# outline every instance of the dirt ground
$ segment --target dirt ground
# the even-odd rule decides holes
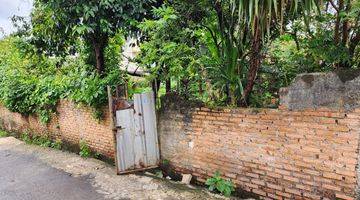
[[[41,168],[47,168],[45,173],[48,177],[44,177],[44,174],[39,173],[35,180],[40,178],[46,185],[46,178],[53,180],[58,176],[62,177],[60,173],[73,179],[64,179],[60,185],[56,185],[47,190],[55,190],[48,193],[52,194],[60,191],[66,194],[66,188],[73,188],[74,184],[81,185],[85,188],[75,193],[71,192],[67,195],[85,195],[86,199],[110,199],[159,200],[175,200],[222,199],[226,199],[225,197],[211,193],[203,188],[188,186],[179,183],[164,179],[159,179],[154,177],[143,175],[136,175],[132,174],[119,176],[115,174],[115,168],[101,161],[94,159],[86,159],[81,157],[76,154],[32,145],[28,145],[12,137],[0,138],[0,157],[14,156],[14,160],[22,159],[16,171],[12,169],[7,165],[0,161],[0,171],[6,171],[7,174],[17,174],[20,168],[29,168],[29,166],[20,166],[29,163],[36,173]],[[6,198],[2,195],[1,199],[32,199],[30,198]],[[1,190],[7,190],[10,188],[0,188],[0,194],[5,193]],[[0,173],[0,182],[5,181],[9,182],[9,180],[1,179],[1,172]],[[25,195],[31,195],[32,190],[27,192],[31,192]],[[91,196],[91,198],[86,197],[87,194]],[[46,197],[39,199],[50,199]],[[53,197],[51,199],[58,199]]]

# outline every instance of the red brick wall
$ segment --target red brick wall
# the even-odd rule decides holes
[[[48,124],[43,124],[34,116],[25,117],[17,113],[12,113],[4,107],[0,105],[0,125],[7,130],[21,132],[29,130],[35,133],[41,134],[45,133],[55,138],[59,138],[72,144],[78,144],[80,140],[85,140],[88,145],[94,150],[110,158],[114,158],[113,135],[109,126],[110,122],[109,114],[107,108],[104,108],[104,119],[100,121],[95,119],[93,116],[93,111],[89,108],[76,105],[69,101],[61,100],[57,108],[58,114],[52,118],[52,121]]]
[[[350,113],[327,110],[317,110],[295,111],[268,109],[242,109],[226,110],[192,109],[187,106],[175,109],[170,106],[159,115],[159,132],[162,158],[167,159],[180,171],[192,172],[202,182],[217,170],[221,171],[225,178],[231,178],[240,188],[270,199],[319,199],[323,197],[330,199],[355,199],[358,181],[358,162],[360,123],[360,109]],[[105,107],[105,120],[99,122],[93,118],[91,108],[79,107],[68,101],[60,101],[58,108],[58,115],[53,118],[50,124],[46,125],[41,124],[36,117],[24,117],[19,114],[10,112],[0,105],[0,125],[9,130],[23,131],[28,129],[40,133],[49,133],[53,136],[75,144],[81,139],[85,139],[91,148],[111,158],[114,154],[112,131],[109,127],[109,115]]]
[[[257,194],[265,199],[320,199],[324,197],[330,199],[356,199],[360,121],[360,111],[348,113],[326,110],[319,110],[293,111],[270,109],[244,109],[213,111],[205,108],[197,109],[182,108],[172,109],[165,107],[169,110],[161,111],[159,129],[162,158],[167,159],[180,171],[190,172],[202,182],[216,171],[219,170],[225,178],[231,179],[240,188]]]

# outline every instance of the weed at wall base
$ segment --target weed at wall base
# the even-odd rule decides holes
[[[63,143],[61,139],[57,139],[54,141],[53,141],[46,135],[30,135],[29,133],[25,132],[20,135],[20,139],[26,143],[26,144],[30,144],[37,145],[43,147],[50,147],[55,149],[60,150],[62,149],[62,145]]]
[[[32,140],[29,134],[30,133],[25,132],[20,135],[20,139],[26,143],[27,144],[32,144]]]
[[[89,146],[87,145],[86,141],[82,140],[79,142],[80,150],[79,155],[82,157],[87,158],[91,156],[91,150]]]
[[[0,130],[0,138],[3,137],[8,137],[9,135],[10,134],[5,131]]]
[[[52,141],[51,148],[53,148],[59,150],[61,150],[63,145],[63,144],[62,140],[59,139],[55,140],[53,143]]]
[[[217,191],[221,193],[223,195],[227,197],[231,196],[231,193],[235,191],[234,184],[229,180],[224,180],[221,176],[219,171],[216,171],[213,177],[208,179],[207,180],[205,184],[208,186],[210,191]]]

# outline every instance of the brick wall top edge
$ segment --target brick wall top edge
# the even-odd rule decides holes
[[[243,107],[235,108],[224,107],[210,108],[205,106],[204,104],[197,102],[185,100],[184,98],[179,96],[175,94],[169,94],[162,98],[162,108],[159,112],[174,111],[180,111],[183,113],[190,113],[196,111],[216,113],[251,114],[284,114],[284,113],[297,115],[296,114],[302,115],[303,114],[307,115],[311,115],[311,112],[318,112],[318,116],[324,115],[326,117],[328,113],[347,113],[360,112],[360,108],[351,111],[337,108],[320,107],[316,108],[311,108],[299,109],[293,110],[283,106],[279,106],[279,108],[241,108]]]
[[[58,105],[70,106],[82,109],[90,110],[92,108],[84,104],[79,103],[79,104],[74,102],[74,101],[67,99],[60,99],[58,103]],[[103,112],[104,111],[108,111],[108,106],[106,105],[102,107]]]
[[[199,112],[220,113],[244,114],[254,114],[252,115],[259,114],[292,114],[297,115],[295,114],[304,115],[312,115],[312,114],[320,116],[322,115],[327,116],[327,114],[332,113],[344,114],[349,113],[356,113],[354,112],[360,113],[360,109],[359,109],[352,111],[347,111],[336,109],[321,108],[315,109],[290,110],[288,109],[266,108],[216,108],[198,107],[200,108],[195,108],[195,111]]]

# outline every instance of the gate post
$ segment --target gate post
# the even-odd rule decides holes
[[[115,109],[114,103],[114,99],[112,95],[112,91],[110,86],[107,86],[109,110],[110,118],[110,129],[112,130],[113,136],[114,153],[115,160],[116,172],[118,175],[119,173],[119,171],[117,159],[117,140],[116,136],[117,132],[115,116],[114,108]]]

